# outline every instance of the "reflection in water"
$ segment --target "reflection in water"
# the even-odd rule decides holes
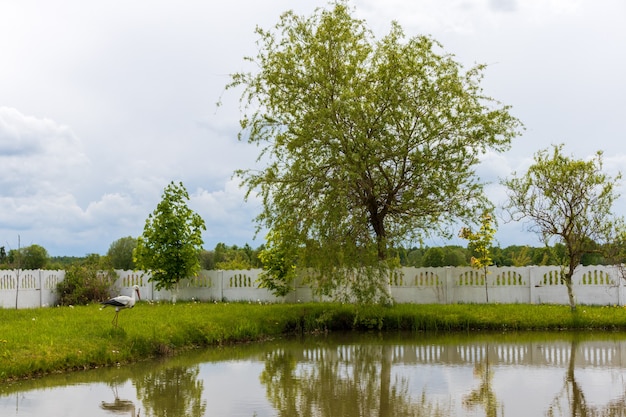
[[[145,417],[167,417],[176,416],[201,417],[205,415],[206,403],[202,398],[203,390],[203,382],[198,380],[199,366],[189,367],[176,366],[146,373],[133,381],[137,391],[137,398],[143,403]]]
[[[260,378],[267,389],[267,395],[280,416],[346,416],[446,416],[423,396],[413,402],[408,394],[408,385],[406,377],[391,381],[392,355],[392,347],[388,345],[353,345],[350,350],[340,349],[330,346],[326,348],[306,349],[302,352],[279,349],[269,353],[265,360],[265,367]]]
[[[475,364],[474,374],[480,378],[480,384],[478,388],[474,390],[464,398],[464,405],[470,410],[477,406],[481,406],[484,408],[486,417],[497,417],[499,405],[492,385],[493,375],[490,364],[489,355],[490,350],[488,343],[485,350],[486,352],[484,359]],[[504,415],[504,411],[502,409],[500,415]]]
[[[575,335],[572,339],[568,365],[567,369],[563,382],[563,386],[549,406],[546,414],[550,417],[563,415],[570,416],[590,417],[601,416],[626,416],[626,406],[624,403],[624,397],[612,400],[606,404],[597,406],[590,405],[586,400],[584,392],[576,377],[576,358],[579,352],[579,338]]]
[[[487,334],[434,336],[422,334],[336,335],[240,346],[227,349],[210,349],[158,362],[148,362],[132,366],[53,376],[0,387],[0,415],[9,417],[52,416],[107,416],[116,415],[149,417],[254,416],[260,417],[281,416],[325,417],[330,416],[421,416],[425,417],[480,416],[575,416],[579,417],[626,416],[626,334],[603,334],[528,333],[491,335]]]
[[[626,407],[623,403],[626,387],[622,378],[618,387],[619,394],[606,403],[587,401],[583,387],[576,378],[576,370],[580,368],[604,369],[606,376],[624,373],[622,357],[626,358],[626,343],[622,340],[587,340],[582,344],[579,335],[570,335],[571,342],[517,341],[511,336],[506,336],[500,341],[483,336],[481,341],[459,338],[455,341],[439,340],[439,344],[407,342],[371,341],[350,344],[307,346],[290,350],[282,348],[269,352],[265,358],[265,366],[260,379],[266,387],[268,397],[280,416],[438,416],[477,415],[490,417],[519,415],[576,416],[626,416]],[[419,372],[433,372],[426,368],[438,366],[438,378],[446,381],[447,395],[438,395],[429,384],[433,381],[420,379]],[[463,380],[463,372],[470,364],[472,368],[472,379],[478,379],[478,385],[472,388],[472,381]],[[502,375],[502,381],[516,379],[527,385],[502,384],[496,375]],[[555,398],[547,404],[536,400],[547,393]],[[556,386],[557,379],[564,381],[563,389],[549,394]],[[565,377],[555,378],[560,369],[564,370]],[[539,373],[547,373],[550,378],[537,378]],[[412,369],[416,371],[407,373],[396,370]],[[499,395],[506,397],[512,401],[499,400]],[[515,401],[515,396],[527,398]]]

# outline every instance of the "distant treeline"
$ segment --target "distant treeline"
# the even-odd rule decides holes
[[[0,247],[0,269],[11,269],[19,267],[23,269],[65,269],[69,266],[80,264],[96,264],[117,269],[134,269],[132,258],[133,245],[112,245],[107,255],[90,254],[83,257],[69,256],[48,256],[46,250],[38,245],[22,248],[19,254],[14,249],[6,253]],[[454,245],[437,247],[423,247],[399,248],[394,251],[394,255],[398,260],[401,266],[422,267],[469,266],[474,255],[471,248]],[[249,244],[241,246],[218,243],[213,250],[202,250],[199,255],[201,267],[208,270],[219,269],[230,270],[263,268],[258,254],[264,249],[263,245],[253,249]],[[493,265],[502,266],[555,265],[562,264],[565,254],[565,247],[561,243],[550,247],[510,246],[505,248],[491,247]],[[611,263],[598,254],[590,253],[583,257],[582,265],[600,265]]]
[[[437,247],[417,247],[396,249],[394,255],[398,260],[401,266],[420,267],[470,266],[474,253],[470,248],[454,245]],[[561,265],[565,256],[565,246],[560,244],[549,247],[511,246],[505,248],[491,247],[493,265],[502,266]],[[258,256],[264,245],[254,249],[247,244],[242,247],[234,245],[230,247],[220,242],[213,250],[203,250],[200,255],[200,261],[203,269],[246,269],[263,267]],[[598,254],[591,253],[584,256],[582,265],[601,265],[611,263]]]
[[[437,247],[425,247],[399,248],[394,251],[394,255],[398,260],[401,266],[420,267],[469,266],[474,253],[470,248],[454,245]],[[562,264],[565,256],[565,246],[560,243],[550,247],[510,246],[505,248],[491,247],[493,265],[503,266],[556,265]],[[263,245],[255,249],[246,244],[242,248],[236,245],[230,246],[220,242],[213,250],[203,250],[200,254],[200,261],[203,269],[242,269],[261,268],[262,266],[258,256],[259,252],[264,249]],[[590,253],[583,257],[582,265],[602,265],[612,262],[595,253]]]

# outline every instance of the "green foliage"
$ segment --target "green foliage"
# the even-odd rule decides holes
[[[489,272],[488,267],[492,265],[493,261],[491,253],[491,248],[496,230],[494,226],[494,220],[491,212],[485,211],[482,215],[480,221],[480,228],[476,233],[469,228],[464,227],[460,230],[459,237],[469,240],[469,246],[475,255],[471,257],[471,266],[476,269],[482,270],[485,278],[485,288],[486,300],[488,303],[488,286],[486,278]]]
[[[56,291],[59,296],[59,305],[82,305],[105,300],[110,297],[113,286],[118,277],[115,272],[107,267],[107,260],[96,254],[87,257],[84,261],[73,264],[65,269],[65,279],[57,284]]]
[[[576,306],[571,280],[575,270],[586,254],[600,253],[605,245],[609,246],[624,233],[624,220],[611,212],[614,203],[619,196],[616,190],[621,174],[613,178],[602,172],[602,152],[597,152],[594,158],[587,160],[578,160],[563,154],[563,144],[536,153],[532,164],[525,175],[502,181],[508,189],[509,200],[506,208],[513,220],[527,219],[530,225],[528,229],[540,235],[548,248],[550,241],[555,240],[563,245],[564,250],[562,254],[563,276],[568,289],[571,310],[575,310]]]
[[[438,267],[447,266],[445,260],[445,254],[443,248],[439,247],[432,247],[427,249],[423,256],[422,262],[422,266],[427,267]]]
[[[201,233],[206,229],[204,221],[200,216],[189,209],[185,201],[190,198],[182,183],[176,184],[172,181],[165,189],[161,201],[153,213],[147,219],[142,236],[138,237],[137,246],[134,251],[134,258],[137,268],[151,271],[151,280],[155,282],[155,288],[171,290],[182,279],[196,275],[200,267],[198,255],[203,243]]]
[[[137,245],[137,239],[130,236],[119,239],[112,243],[109,248],[107,254],[112,267],[116,269],[129,270],[135,270],[135,264],[133,258],[133,252]]]
[[[492,214],[486,211],[485,211],[481,217],[479,230],[475,232],[471,229],[467,227],[462,227],[458,236],[469,241],[469,247],[474,254],[471,258],[470,264],[474,268],[483,270],[486,276],[488,272],[488,267],[494,264],[491,255],[491,249],[496,231]]]
[[[529,247],[524,245],[517,253],[513,253],[511,260],[511,265],[518,267],[530,265],[531,259],[529,255]]]
[[[444,253],[444,259],[446,266],[464,266],[468,264],[467,259],[467,250],[466,250],[460,246],[452,245],[448,245],[443,247]]]
[[[64,269],[68,266],[77,263],[83,262],[85,259],[84,257],[68,256],[52,256],[48,265],[48,269],[58,269],[56,270]]]
[[[211,270],[216,269],[215,266],[215,256],[214,251],[204,250],[204,249],[199,252],[198,256],[201,269],[207,270]]]
[[[213,268],[206,268],[209,269],[237,270],[257,268],[261,267],[261,262],[258,257],[260,249],[254,250],[247,244],[240,248],[236,245],[228,247],[225,243],[218,243],[211,255],[205,255],[207,260],[210,258],[213,264]]]
[[[446,233],[448,226],[458,219],[469,218],[477,208],[488,204],[474,169],[482,152],[506,150],[521,124],[509,114],[509,108],[484,95],[480,86],[484,65],[479,65],[466,71],[430,37],[418,36],[407,39],[399,25],[393,22],[389,34],[377,41],[364,22],[353,17],[346,1],[335,1],[329,10],[318,9],[308,18],[286,11],[273,31],[257,28],[259,53],[250,59],[259,72],[234,74],[228,88],[243,87],[241,100],[244,113],[240,137],[262,147],[261,155],[268,164],[260,170],[237,171],[249,193],[260,193],[264,208],[257,219],[259,226],[278,232],[284,244],[298,249],[301,262],[320,271],[322,279],[353,268],[381,269],[394,247],[408,240],[416,240],[430,232]],[[381,288],[386,278],[385,272],[379,275]]]
[[[284,296],[293,290],[293,282],[296,277],[296,254],[294,248],[284,244],[277,232],[270,232],[266,238],[267,243],[265,247],[259,254],[259,258],[262,263],[264,271],[259,277],[259,287],[266,288],[277,296]]]
[[[244,270],[251,269],[251,264],[248,258],[243,254],[239,252],[236,252],[233,257],[232,257],[226,261],[217,262],[214,268],[222,270]]]
[[[425,249],[421,248],[412,248],[408,251],[406,259],[406,263],[403,264],[403,266],[419,267],[423,265],[423,257],[425,253]]]
[[[27,269],[25,270],[41,269],[45,268],[50,258],[46,249],[40,245],[34,244],[17,250],[10,250],[8,256],[8,263],[12,265],[14,268]]]
[[[410,251],[407,259],[409,262],[406,266],[425,267],[461,266],[467,265],[467,249],[454,245],[447,245],[449,246],[437,247],[431,247],[424,249],[414,249]]]

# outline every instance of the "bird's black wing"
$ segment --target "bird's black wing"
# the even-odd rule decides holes
[[[123,307],[126,305],[114,299],[109,299],[111,300],[108,300],[100,303],[106,306],[107,305],[113,306],[116,307]]]

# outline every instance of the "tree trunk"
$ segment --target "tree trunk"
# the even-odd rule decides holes
[[[484,272],[485,286],[486,302],[487,303],[489,303],[488,290],[488,283],[487,279],[488,269],[485,265]]]
[[[585,397],[582,389],[575,377],[575,362],[578,343],[577,337],[572,340],[570,358],[565,380],[566,386],[568,387],[567,391],[571,409],[571,415],[576,416],[586,416],[588,411]]]
[[[564,274],[563,279],[567,288],[568,295],[570,307],[571,311],[574,312],[576,311],[576,303],[575,296],[573,290],[572,278],[574,272],[574,268],[570,265],[568,272]]]
[[[392,353],[391,347],[386,344],[382,346],[382,351],[380,375],[380,390],[379,411],[378,415],[381,417],[386,417],[390,415],[390,410],[391,406],[390,402],[391,384]]]
[[[377,249],[377,256],[379,261],[383,261],[387,258],[386,237],[386,231],[384,221],[387,213],[387,209],[384,205],[381,208],[378,200],[372,191],[373,187],[367,187],[364,196],[363,202],[367,208],[369,215],[369,222],[375,234]],[[364,180],[363,184],[369,183],[369,180]]]
[[[386,232],[384,224],[384,215],[376,211],[376,209],[370,209],[370,222],[376,236],[377,252],[377,256],[379,261],[383,261],[387,259],[386,236]]]

